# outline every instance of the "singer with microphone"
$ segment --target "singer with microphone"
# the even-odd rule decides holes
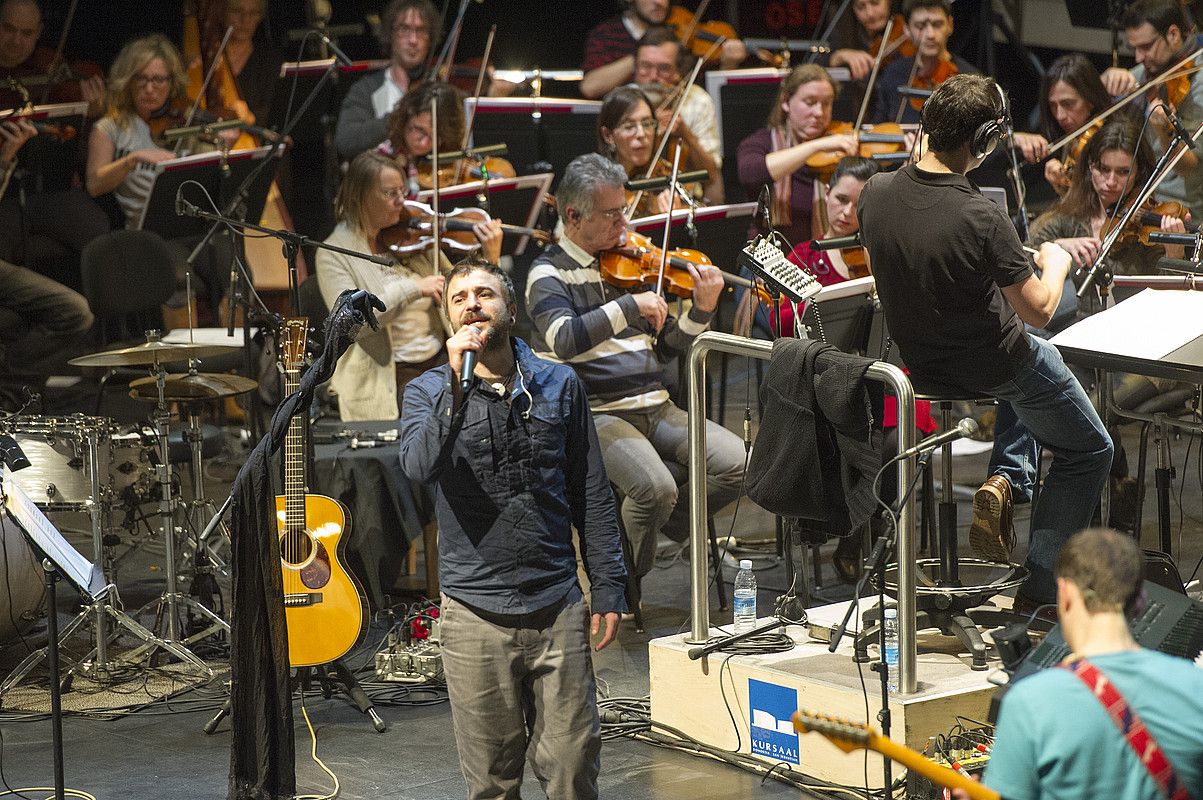
[[[404,255],[391,269],[369,260],[321,249],[316,256],[316,276],[323,299],[330,308],[344,289],[364,289],[380,298],[388,308],[377,316],[382,324],[377,331],[364,325],[356,340],[340,358],[331,381],[342,421],[393,420],[398,417],[401,392],[409,381],[445,360],[443,345],[448,334],[439,309],[444,287],[443,275],[451,266],[445,255],[440,254],[437,268],[430,250]],[[405,180],[394,159],[368,151],[353,159],[336,196],[335,210],[339,223],[325,242],[364,254],[385,255],[378,233],[400,221],[405,194]]]
[[[1023,325],[1046,326],[1058,304],[1071,263],[1070,254],[1053,242],[1044,243],[1036,260],[1043,273],[1035,275],[1012,223],[999,207],[983,196],[965,175],[984,161],[1006,131],[998,122],[1005,113],[1006,98],[990,77],[955,75],[935,88],[921,115],[929,139],[929,149],[917,163],[870,178],[862,192],[858,209],[863,244],[868,250],[888,329],[909,368],[917,391],[957,398],[995,397],[999,402],[989,477],[975,495],[969,543],[984,558],[1008,562],[1013,544],[1012,490],[1032,486],[1038,446],[1055,454],[1031,514],[1030,544],[1025,566],[1029,574],[1015,596],[1017,607],[1030,607],[1054,600],[1053,564],[1067,537],[1090,524],[1112,461],[1112,442],[1088,397],[1053,346],[1027,332]]]
[[[1198,48],[1197,30],[1188,12],[1178,0],[1137,0],[1120,16],[1120,24],[1138,65],[1130,70],[1109,68],[1101,75],[1104,86],[1113,94],[1125,94],[1138,86],[1162,75],[1189,56]],[[1197,57],[1181,70],[1182,74],[1167,81],[1162,89],[1137,103],[1145,102],[1153,135],[1154,156],[1158,158],[1168,149],[1189,138],[1203,121],[1203,82],[1197,69],[1203,62],[1203,57]],[[1203,216],[1203,171],[1200,167],[1200,153],[1197,145],[1192,145],[1159,187],[1159,197],[1180,201],[1189,208],[1197,219]]]
[[[365,74],[351,85],[341,105],[335,129],[335,145],[340,158],[348,161],[360,153],[373,148],[387,138],[386,118],[405,94],[424,77],[432,50],[437,45],[442,29],[442,21],[439,11],[431,0],[390,0],[382,12],[379,33],[380,43],[389,61],[388,67]]]
[[[518,307],[512,283],[500,268],[482,261],[464,261],[446,277],[446,313],[456,331],[447,343],[449,362],[420,375],[406,387],[399,434],[401,466],[411,481],[434,487],[439,528],[442,656],[457,749],[470,798],[518,797],[527,757],[549,797],[595,800],[602,745],[591,653],[613,642],[623,610],[626,575],[614,504],[584,386],[571,367],[542,359],[510,331]],[[575,527],[590,587],[588,601],[578,581]]]

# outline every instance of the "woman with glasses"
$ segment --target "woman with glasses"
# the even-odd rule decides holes
[[[376,148],[376,152],[393,158],[405,176],[406,197],[413,200],[421,188],[430,187],[430,162],[420,159],[431,154],[433,146],[432,105],[437,103],[439,147],[441,152],[460,150],[465,122],[462,102],[454,87],[442,82],[428,82],[403,97],[387,120],[388,138]],[[480,223],[473,230],[482,247],[481,256],[495,265],[500,257],[502,241],[501,222],[495,219],[488,223]],[[465,174],[467,180],[477,180],[469,174]],[[446,173],[446,169],[439,172],[441,177]]]
[[[155,164],[178,156],[157,144],[151,127],[161,128],[166,120],[175,118],[175,109],[187,104],[184,71],[179,52],[170,41],[158,33],[131,41],[122,48],[111,67],[107,90],[107,112],[93,127],[89,139],[85,181],[86,190],[95,198],[112,192],[125,218],[127,227],[137,227],[153,185]],[[192,266],[196,294],[207,298],[212,309],[217,309],[233,253],[227,237],[219,233]],[[177,290],[162,309],[164,325],[170,329],[188,327],[190,320],[186,293],[189,253],[199,237],[168,241],[176,273]],[[169,127],[181,124],[173,121]]]
[[[629,179],[645,178],[658,142],[658,125],[651,102],[641,89],[635,86],[619,86],[606,95],[599,113],[597,132],[597,149],[599,153],[622,166]],[[670,202],[669,190],[641,192],[639,201],[631,216],[638,217],[667,212]],[[661,177],[671,175],[671,153],[665,153],[652,172],[653,176]],[[686,185],[684,189],[692,194],[695,185]],[[636,193],[627,193],[629,203]],[[684,202],[678,201],[674,207],[684,207]],[[682,164],[680,171],[687,171],[688,165]]]
[[[793,246],[812,237],[812,217],[816,196],[815,174],[805,163],[814,154],[833,151],[853,156],[856,152],[856,138],[851,135],[827,135],[833,103],[838,91],[837,85],[823,67],[809,63],[796,68],[784,78],[766,126],[740,142],[737,152],[739,178],[749,198],[756,198],[765,184],[773,187],[773,225]]]
[[[388,308],[378,316],[382,326],[374,331],[365,326],[354,343],[339,360],[330,385],[337,394],[342,421],[397,419],[402,388],[417,375],[445,361],[444,343],[448,333],[439,310],[445,281],[442,274],[452,267],[445,255],[440,255],[437,269],[428,250],[404,256],[390,268],[366,260],[322,249],[316,255],[316,275],[324,302],[332,308],[339,295],[346,289],[364,289],[378,296]],[[405,196],[405,177],[394,160],[377,152],[364,152],[352,160],[334,202],[338,223],[326,242],[355,252],[385,254],[377,241],[380,231],[401,221]]]

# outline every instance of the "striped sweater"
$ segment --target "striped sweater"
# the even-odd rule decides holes
[[[670,316],[655,339],[647,322],[641,316],[633,296],[603,282],[596,261],[564,236],[559,244],[549,247],[533,262],[527,284],[527,307],[537,332],[532,343],[544,358],[572,365],[588,391],[593,411],[639,410],[653,408],[669,400],[662,381],[663,364],[685,351],[695,336],[705,330],[713,314],[693,307],[681,321]]]

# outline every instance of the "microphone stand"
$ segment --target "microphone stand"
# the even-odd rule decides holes
[[[1082,301],[1096,280],[1100,280],[1099,295],[1100,299],[1105,298],[1111,277],[1102,267],[1102,263],[1118,240],[1122,231],[1156,188],[1169,174],[1186,152],[1194,146],[1194,141],[1203,131],[1203,123],[1194,132],[1192,138],[1185,140],[1171,124],[1172,139],[1179,142],[1182,146],[1175,155],[1175,145],[1168,146],[1159,158],[1152,172],[1133,202],[1127,207],[1121,216],[1119,224],[1115,225],[1103,243],[1094,262],[1086,273],[1082,285],[1077,292],[1078,299]]]
[[[829,20],[827,26],[817,40],[824,43],[830,43],[832,34],[836,26],[846,13],[851,4],[851,0],[843,0],[843,1]],[[807,59],[807,63],[814,63],[820,54],[820,50],[813,50]],[[824,7],[825,11],[830,1],[830,0],[825,0]],[[886,45],[884,38],[882,48]]]
[[[1029,226],[1026,202],[1026,191],[1021,175],[1014,142],[1014,130],[1012,117],[1008,102],[1006,117],[1006,129],[1005,134],[1008,145],[1007,149],[1011,166],[1009,171],[1016,199],[1019,224],[1018,229],[1020,239],[1025,242],[1029,239]]]

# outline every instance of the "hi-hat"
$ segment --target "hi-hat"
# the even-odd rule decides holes
[[[219,356],[235,351],[240,348],[227,345],[171,343],[154,340],[139,345],[81,356],[69,361],[71,365],[85,367],[110,367],[148,365],[177,362]]]
[[[237,395],[253,390],[259,385],[256,381],[239,375],[215,373],[189,373],[166,376],[164,388],[164,400],[169,401],[184,402],[214,399]],[[155,377],[149,376],[137,379],[130,383],[130,396],[139,399],[158,400],[158,391]]]

